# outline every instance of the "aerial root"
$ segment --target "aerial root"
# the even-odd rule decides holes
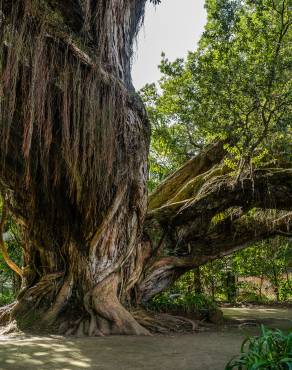
[[[20,331],[17,324],[16,320],[14,320],[10,322],[9,323],[2,327],[0,327],[0,336],[5,336],[7,335],[20,333]]]
[[[54,323],[59,314],[65,306],[69,300],[71,296],[73,287],[73,278],[72,274],[69,274],[69,275],[64,282],[58,293],[54,304],[46,313],[43,318],[43,322],[48,324],[50,323]]]

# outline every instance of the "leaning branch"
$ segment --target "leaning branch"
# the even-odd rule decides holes
[[[170,204],[173,200],[193,179],[206,172],[221,161],[225,153],[222,141],[209,146],[199,154],[190,160],[178,170],[164,180],[160,185],[149,197],[149,211],[159,208],[166,204]]]
[[[6,223],[7,217],[8,212],[7,207],[5,196],[3,196],[3,202],[2,213],[0,221],[0,249],[5,262],[13,271],[21,277],[23,276],[23,274],[21,268],[16,265],[11,259],[8,252],[7,248],[5,244],[3,236],[5,223]]]

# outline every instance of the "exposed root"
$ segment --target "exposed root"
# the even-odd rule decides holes
[[[160,333],[164,334],[170,332],[175,332],[179,333],[186,332],[191,332],[199,330],[199,326],[200,322],[192,320],[188,318],[180,316],[176,316],[164,313],[156,313],[138,309],[131,312],[133,316],[142,326],[146,328],[150,331],[154,333]]]
[[[10,320],[11,314],[13,310],[16,305],[16,302],[14,302],[10,304],[2,307],[0,307],[0,325],[4,325],[8,324]]]
[[[72,323],[73,322],[66,322],[62,323],[59,330],[61,334],[66,334],[64,335],[69,336],[73,335],[79,337],[88,336],[90,337],[103,336],[103,335],[97,327],[96,320],[96,318],[94,321],[86,319],[80,319],[76,321]]]
[[[0,307],[0,336],[8,335],[14,333],[18,333],[20,332],[16,321],[11,319],[12,312],[16,305],[16,302],[14,302],[10,304],[2,307]]]
[[[13,320],[6,325],[2,327],[0,327],[0,336],[5,336],[7,335],[20,333],[20,331],[17,324],[16,320]]]
[[[117,291],[119,279],[117,274],[111,274],[108,278],[97,285],[93,291],[92,298],[92,303],[95,311],[98,315],[98,326],[103,334],[114,334],[137,335],[150,335],[149,331],[140,325],[134,318],[121,304],[117,296]]]
[[[72,293],[73,283],[73,275],[72,277],[71,273],[65,281],[57,296],[56,301],[52,307],[48,310],[43,319],[44,323],[53,323],[57,317],[68,301]]]

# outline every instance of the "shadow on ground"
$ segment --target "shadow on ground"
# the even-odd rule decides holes
[[[254,307],[234,308],[222,308],[224,315],[225,319],[233,320],[239,323],[253,323],[258,325],[263,324],[271,328],[276,328],[284,330],[292,328],[292,308],[267,307],[255,306]]]
[[[226,332],[216,333],[204,332],[191,335],[172,336],[135,337],[80,338],[71,339],[51,337],[7,338],[0,343],[1,369],[51,369],[74,370],[80,369],[125,370],[154,369],[160,370],[167,369],[184,370],[223,369],[227,361],[236,353],[243,338],[238,332],[232,333]]]
[[[161,370],[223,370],[229,359],[239,352],[240,344],[248,332],[255,333],[258,329],[254,327],[241,329],[227,325],[226,327],[185,335],[142,337],[128,337],[118,336],[99,338],[68,338],[56,336],[44,337],[32,337],[28,336],[18,337],[0,337],[0,369],[55,370],[99,369],[104,370],[138,370],[142,369]],[[267,311],[258,310],[257,319],[279,319],[286,323],[285,328],[291,327],[292,310],[277,312],[276,317],[266,317]],[[244,312],[240,310],[247,310],[239,308],[226,311],[226,317],[243,319],[250,315],[250,311]]]

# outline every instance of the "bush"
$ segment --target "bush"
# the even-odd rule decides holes
[[[239,301],[237,302],[241,302],[258,303],[268,303],[269,301],[268,297],[262,294],[261,296],[256,292],[255,292],[244,291],[240,293],[237,300]]]
[[[292,299],[292,292],[291,285],[290,281],[285,281],[281,283],[280,288],[280,300],[283,301],[291,301]]]
[[[239,358],[231,360],[226,366],[225,370],[230,370],[234,369],[243,370],[292,370],[292,332],[285,334],[279,330],[270,330],[261,325],[261,334],[262,335],[248,338],[243,342]]]
[[[215,303],[209,298],[202,294],[187,293],[181,294],[172,294],[169,292],[164,292],[154,297],[149,304],[149,308],[156,311],[165,312],[181,312],[190,313],[202,310],[211,309],[217,308],[216,307]]]
[[[0,307],[3,306],[4,306],[11,303],[15,300],[15,296],[12,292],[8,292],[6,293],[0,293]]]

